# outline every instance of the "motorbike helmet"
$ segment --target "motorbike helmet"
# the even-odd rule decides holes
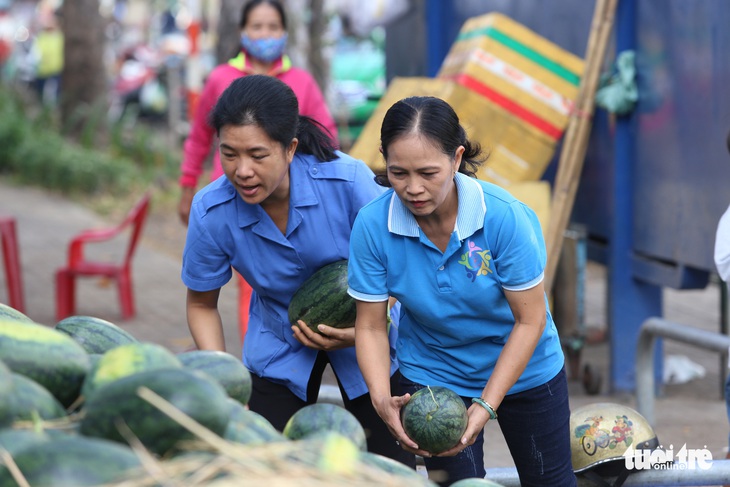
[[[629,448],[636,450],[655,450],[659,445],[656,434],[645,418],[632,408],[616,403],[594,403],[573,410],[570,419],[572,464],[574,472],[595,481],[608,478],[617,478],[614,487],[622,485],[631,470],[627,469],[624,454]],[[604,480],[601,485],[610,485]]]

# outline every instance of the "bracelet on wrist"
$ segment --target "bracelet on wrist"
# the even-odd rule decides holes
[[[498,416],[495,410],[490,404],[480,397],[476,398],[472,398],[472,403],[474,403],[478,404],[486,410],[489,414],[491,420],[497,419],[499,417]]]

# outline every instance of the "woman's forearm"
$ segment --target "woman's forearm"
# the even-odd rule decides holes
[[[386,302],[380,303],[369,303],[357,302],[357,316],[355,330],[355,345],[358,364],[368,387],[373,402],[391,395],[390,386],[390,349],[386,319],[386,312],[387,306]]]
[[[193,339],[198,349],[205,350],[213,350],[226,351],[222,322],[217,306],[217,301],[218,291],[206,293],[199,293],[189,290],[186,309],[188,325]]]
[[[542,327],[532,324],[516,323],[498,359],[493,372],[482,394],[485,399],[496,409],[510,389],[515,384],[526,368],[529,361],[533,354],[542,333]]]
[[[378,398],[387,397],[391,396],[390,385],[390,357],[388,337],[387,333],[369,329],[356,330],[356,336],[355,345],[358,364],[368,387],[371,396],[374,401]]]
[[[498,359],[493,372],[482,394],[483,398],[496,409],[506,394],[517,381],[524,371],[538,344],[546,325],[546,312],[543,286],[540,284],[534,288],[528,290],[516,292],[505,291],[506,297],[515,318],[515,324],[505,345]]]

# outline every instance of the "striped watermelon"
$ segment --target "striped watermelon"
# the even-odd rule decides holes
[[[79,430],[82,435],[126,443],[126,439],[120,434],[117,424],[122,420],[147,449],[156,454],[163,455],[173,450],[180,441],[194,439],[194,435],[179,423],[152,404],[138,395],[139,388],[145,387],[167,401],[175,408],[219,436],[223,434],[229,421],[230,405],[226,392],[219,384],[201,373],[180,368],[151,370],[118,379],[99,388],[84,405],[85,412]]]
[[[244,407],[241,403],[230,397],[228,401],[231,408],[229,421],[223,435],[223,439],[238,443],[252,445],[263,444],[271,442],[288,441],[290,440],[280,432],[265,418],[261,415]]]
[[[56,398],[45,388],[36,382],[29,378],[13,372],[12,376],[14,385],[14,413],[12,414],[14,421],[25,420],[25,421],[34,420],[34,415],[46,420],[60,418],[67,416],[66,410]]]
[[[139,342],[119,346],[107,352],[101,356],[91,369],[83,383],[81,393],[87,400],[101,386],[127,376],[144,371],[171,368],[183,368],[180,360],[168,349],[158,344],[146,342]]]
[[[12,458],[30,486],[76,487],[109,485],[129,475],[141,464],[137,456],[129,447],[108,441],[77,436],[68,436],[37,442],[15,453]],[[17,485],[9,471],[0,468],[0,485],[5,486]]]
[[[354,327],[356,312],[355,300],[347,294],[348,285],[347,280],[347,260],[342,260],[323,266],[302,283],[293,296],[288,307],[288,317],[290,322],[295,325],[298,320],[304,321],[313,331],[318,332],[317,325],[322,324],[338,328]]]
[[[98,318],[87,316],[72,316],[62,320],[55,325],[55,329],[70,336],[75,340],[90,354],[102,354],[111,349],[121,345],[139,342],[132,335],[120,327],[108,321]]]
[[[360,461],[367,465],[403,478],[408,481],[408,485],[414,485],[431,484],[422,475],[415,470],[404,464],[391,458],[371,452],[360,452]]]
[[[3,319],[16,321],[30,323],[35,323],[30,318],[23,313],[13,308],[6,304],[0,303],[0,320],[4,320]]]
[[[304,439],[328,431],[336,432],[350,439],[363,451],[367,450],[366,436],[364,429],[356,417],[350,412],[344,408],[330,403],[316,403],[305,406],[292,415],[285,426],[283,431],[284,435],[293,440]]]
[[[14,372],[28,377],[43,386],[57,398],[64,407],[68,407],[78,398],[84,379],[90,368],[90,359],[85,350],[69,336],[43,325],[24,323],[8,320],[0,320],[0,359]]]
[[[51,440],[53,438],[44,431],[37,431],[33,430],[5,428],[0,430],[0,447],[6,450],[13,456],[24,449],[37,444]],[[0,470],[3,468],[0,465]]]
[[[222,351],[202,350],[193,350],[177,354],[177,357],[185,368],[201,371],[220,383],[231,397],[244,405],[248,404],[252,391],[252,381],[251,374],[241,361],[232,355]]]
[[[418,444],[419,448],[434,454],[438,454],[452,448],[460,441],[468,423],[467,409],[461,397],[453,391],[445,387],[435,386],[422,388],[412,394],[409,401],[401,410],[401,419],[405,433]]]
[[[13,412],[15,407],[14,394],[14,385],[12,372],[0,359],[0,428],[10,424],[13,420]]]

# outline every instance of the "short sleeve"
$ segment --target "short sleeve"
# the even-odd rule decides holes
[[[493,253],[494,265],[504,289],[514,291],[530,289],[543,280],[547,257],[544,239],[539,221],[535,212],[523,203],[516,200],[509,205],[505,212],[497,233],[496,244]]]
[[[220,288],[228,282],[232,275],[230,259],[220,248],[205,226],[200,211],[200,204],[193,204],[189,221],[189,225],[182,260],[182,281],[189,288],[196,291],[208,291]],[[208,213],[205,218],[212,217]]]
[[[370,302],[380,302],[388,299],[387,278],[386,266],[381,256],[381,250],[369,231],[365,222],[367,218],[361,213],[355,220],[350,240],[350,256],[348,266],[348,292],[354,299]]]

